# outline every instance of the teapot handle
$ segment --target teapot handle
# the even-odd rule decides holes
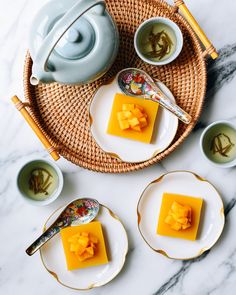
[[[47,64],[50,56],[53,50],[62,37],[69,28],[85,13],[92,8],[97,5],[102,5],[105,7],[105,0],[79,0],[55,25],[46,37],[43,42],[37,53],[35,60],[35,64],[39,65],[40,68],[47,72],[51,71],[50,70]],[[32,79],[38,79],[33,77],[32,77]]]

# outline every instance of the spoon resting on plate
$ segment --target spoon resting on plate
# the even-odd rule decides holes
[[[128,68],[119,72],[117,80],[118,80],[118,84],[123,93],[130,96],[140,97],[157,102],[163,107],[168,110],[176,116],[183,122],[188,125],[191,121],[191,116],[177,105],[170,100],[160,89],[155,83],[151,77],[145,72],[139,69],[133,68]]]
[[[97,215],[99,211],[100,205],[98,201],[94,199],[88,198],[78,199],[73,201],[69,204],[66,207],[61,213],[54,223],[37,239],[27,248],[26,253],[31,256],[45,244],[49,240],[60,231],[60,229],[64,228],[71,225],[75,220],[77,224],[85,224],[91,222]]]

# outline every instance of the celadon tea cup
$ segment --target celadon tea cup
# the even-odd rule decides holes
[[[200,148],[202,153],[207,160],[216,167],[227,168],[231,167],[236,166],[236,126],[231,123],[227,121],[216,121],[205,128],[201,136],[200,141]]]
[[[25,163],[21,168],[18,173],[17,178],[17,187],[20,194],[26,202],[32,205],[41,206],[47,205],[51,203],[58,198],[61,193],[63,186],[63,175],[61,171],[56,164],[51,161],[43,159],[35,159]]]
[[[167,18],[161,17],[153,17],[141,23],[136,32],[134,38],[134,45],[136,52],[140,58],[144,61],[149,64],[156,65],[164,65],[169,63],[176,59],[180,53],[182,49],[183,45],[183,36],[181,31],[177,24]]]

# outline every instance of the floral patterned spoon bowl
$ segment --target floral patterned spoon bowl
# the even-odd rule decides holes
[[[75,221],[77,225],[81,224],[85,224],[91,222],[97,215],[99,211],[100,205],[98,201],[94,199],[88,198],[82,198],[73,201],[69,204],[66,207],[61,213],[54,223],[37,239],[26,249],[26,253],[31,256],[45,244],[49,240],[61,230],[61,229],[71,225]]]
[[[178,117],[178,119],[188,125],[191,121],[191,116],[182,109],[168,98],[155,83],[151,77],[145,72],[139,69],[135,68],[128,68],[119,72],[117,80],[119,86],[123,93],[129,96],[139,97],[154,101],[159,103],[163,107]]]

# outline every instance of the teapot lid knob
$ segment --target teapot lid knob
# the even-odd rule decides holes
[[[81,35],[79,31],[76,29],[72,27],[72,28],[67,31],[65,37],[68,42],[73,43],[79,41]]]
[[[64,58],[69,59],[79,59],[89,54],[89,52],[93,49],[95,42],[95,32],[93,27],[89,21],[85,17],[81,17],[72,25],[62,37],[56,46],[55,50],[58,54]]]

